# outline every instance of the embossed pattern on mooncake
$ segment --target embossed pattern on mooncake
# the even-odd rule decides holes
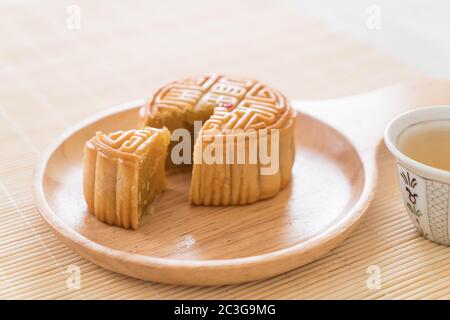
[[[161,130],[150,128],[139,129],[141,130],[117,131],[107,135],[97,131],[96,138],[98,142],[116,151],[119,156],[121,152],[133,155],[140,156],[148,150],[148,146],[151,142],[151,138]]]
[[[203,126],[202,131],[210,130],[241,129],[282,128],[293,114],[286,98],[276,90],[260,82],[248,79],[233,78],[216,75],[205,75],[176,81],[162,88],[154,95],[145,108],[143,113],[144,123],[151,122],[152,117],[158,117],[161,113],[174,111],[182,113],[193,110],[211,109],[210,119]]]
[[[86,143],[84,150],[84,192],[89,211],[97,217],[100,221],[125,228],[138,229],[139,221],[146,207],[165,186],[165,177],[164,166],[168,144],[170,139],[170,133],[166,128],[160,129],[144,128],[139,130],[117,131],[110,134],[98,133]]]

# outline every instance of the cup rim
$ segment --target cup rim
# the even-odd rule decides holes
[[[384,141],[388,149],[398,161],[412,168],[416,168],[424,172],[428,175],[445,179],[447,183],[450,182],[450,171],[436,168],[422,163],[412,159],[401,152],[397,146],[397,141],[401,133],[403,132],[412,126],[429,121],[450,120],[450,105],[433,105],[419,108],[405,112],[397,116],[389,122],[384,133]],[[401,125],[402,122],[412,118],[412,116],[419,114],[427,117],[423,119],[412,121],[410,120],[408,125]],[[444,118],[437,116],[443,112],[448,112],[448,117]],[[395,130],[399,131],[396,133],[393,131]],[[398,130],[400,125],[401,130]]]

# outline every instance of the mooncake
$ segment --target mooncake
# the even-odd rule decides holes
[[[202,123],[193,147],[193,161],[190,191],[190,203],[196,205],[244,205],[274,196],[290,182],[295,153],[294,134],[295,114],[285,96],[276,90],[258,81],[250,79],[229,77],[215,74],[209,74],[175,81],[159,89],[140,111],[140,127],[150,126],[159,128],[166,127],[171,131],[181,128],[187,129],[195,136],[194,128],[196,120]],[[276,141],[278,148],[270,156],[278,165],[275,170],[266,170],[269,166],[263,157],[250,146],[257,145],[271,150]],[[214,153],[226,153],[226,161],[210,161],[204,161],[205,152],[209,149],[214,149]],[[173,141],[169,148],[168,167],[176,167],[171,150],[175,147]],[[237,161],[236,156],[240,152],[245,161]],[[243,144],[235,143],[238,141],[248,142]],[[262,137],[266,138],[261,144]]]
[[[86,142],[84,149],[84,193],[88,209],[98,220],[111,225],[115,225],[125,228],[137,229],[141,217],[144,213],[148,204],[152,202],[157,194],[166,188],[165,164],[167,151],[170,140],[170,132],[165,128],[158,129],[146,127],[138,130],[118,131],[108,134],[97,132],[96,136]]]

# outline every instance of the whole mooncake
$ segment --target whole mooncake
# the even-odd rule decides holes
[[[243,205],[274,196],[290,182],[295,153],[295,149],[293,133],[295,121],[295,115],[286,97],[276,90],[258,81],[250,79],[229,77],[215,74],[202,75],[173,82],[159,89],[142,109],[140,122],[142,127],[148,126],[157,128],[166,127],[172,132],[180,128],[188,129],[194,137],[195,122],[200,120],[201,124],[193,149],[193,162],[190,192],[190,202],[195,205]],[[177,167],[171,150],[175,147],[176,143],[172,142],[169,148],[168,167]],[[212,161],[207,161],[205,154],[212,155]],[[267,161],[267,157],[276,162],[275,166]],[[216,154],[224,154],[222,161]],[[259,151],[265,149],[267,156]],[[242,159],[237,159],[240,153]]]
[[[165,165],[167,150],[170,140],[170,133],[166,128],[158,129],[146,127],[139,130],[117,131],[110,134],[106,134],[99,132],[85,144],[84,153],[84,195],[90,212],[96,216],[98,220],[111,225],[115,225],[125,228],[138,229],[139,221],[146,209],[147,205],[153,201],[156,195],[166,187]]]

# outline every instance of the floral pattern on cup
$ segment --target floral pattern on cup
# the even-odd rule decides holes
[[[450,229],[448,218],[450,209],[449,202],[449,193],[450,189],[449,185],[423,178],[407,169],[399,163],[397,166],[399,175],[400,187],[404,203],[409,216],[420,234],[433,241],[446,245],[450,245],[449,237]]]

